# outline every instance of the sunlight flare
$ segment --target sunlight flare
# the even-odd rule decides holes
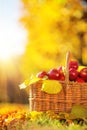
[[[12,39],[9,43],[9,41],[5,42],[7,41],[3,42],[0,38],[1,43],[0,44],[0,60],[6,61],[14,57],[19,56],[23,54],[25,50],[25,44],[23,43],[20,44],[20,42],[15,42],[14,44],[14,40],[12,43]]]
[[[23,49],[19,49],[19,53],[18,50],[15,49],[11,47],[7,48],[3,47],[5,48],[1,47],[3,48],[0,48],[0,59],[3,60],[7,60],[11,58],[15,55],[15,56],[21,53],[22,53]]]

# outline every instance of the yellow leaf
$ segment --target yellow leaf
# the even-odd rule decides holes
[[[41,80],[41,79],[34,76],[31,76],[30,80],[29,78],[25,80],[22,84],[19,85],[20,89],[24,89],[30,85],[36,82]]]
[[[56,80],[44,80],[42,85],[42,89],[41,90],[49,94],[55,94],[59,93],[62,89],[62,85]]]

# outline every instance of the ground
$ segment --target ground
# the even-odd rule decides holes
[[[63,113],[55,114],[54,112],[50,111],[44,112],[46,113],[42,112],[35,112],[37,111],[30,112],[29,109],[29,105],[27,104],[15,104],[1,103],[0,106],[0,130],[47,130],[45,129],[50,130],[61,130],[59,129],[64,130],[87,130],[87,120],[86,118],[84,119],[69,118],[69,114],[67,113]]]

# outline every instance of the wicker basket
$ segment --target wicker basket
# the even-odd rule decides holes
[[[87,107],[87,83],[83,83],[71,82],[69,80],[69,68],[68,70],[69,57],[70,53],[68,51],[66,58],[66,68],[65,77],[66,77],[65,81],[59,82],[61,83],[63,88],[62,89],[60,93],[56,94],[48,94],[42,91],[41,92],[42,83],[43,82],[39,81],[37,83],[30,85],[29,98],[30,111],[41,111],[45,112],[49,110],[51,110],[55,112],[55,113],[62,112],[70,112],[73,105],[78,104],[80,104],[86,107]]]

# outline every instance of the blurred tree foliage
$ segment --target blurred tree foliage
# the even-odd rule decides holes
[[[85,65],[87,65],[87,7],[85,1],[79,0],[21,0],[22,5],[22,16],[20,20],[27,32],[27,38],[26,51],[21,62],[21,67],[22,71],[25,75],[29,74],[36,73],[41,70],[48,70],[53,67],[57,67],[60,65],[65,65],[65,61],[66,51],[70,51],[74,58],[78,60],[80,64]]]

